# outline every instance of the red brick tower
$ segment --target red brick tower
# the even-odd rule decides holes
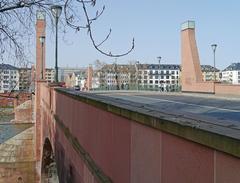
[[[45,12],[41,11],[37,11],[36,32],[36,62],[35,83],[35,123],[36,147],[36,165],[37,173],[36,182],[41,182],[41,168],[42,148],[43,144],[42,139],[42,134],[41,113],[41,100],[40,102],[41,96],[41,87],[42,85],[45,81],[45,44],[43,44],[43,48],[40,40],[40,36],[45,36],[45,29],[46,25]]]
[[[195,37],[195,22],[191,21],[186,21],[188,22],[183,23],[181,27],[181,64],[182,68],[181,77],[182,91],[185,92],[195,92],[210,93],[214,93],[214,83],[212,82],[204,82],[200,64],[200,62],[197,45]]]
[[[86,84],[87,86],[87,90],[91,90],[92,88],[92,84],[93,70],[92,65],[89,65],[87,71],[87,84]]]
[[[42,79],[42,75],[43,75],[43,79],[45,79],[45,43],[43,44],[40,41],[40,37],[43,36],[45,37],[45,31],[46,23],[45,16],[45,12],[41,11],[37,11],[37,15],[36,30],[36,79],[35,77],[36,81],[37,81]],[[43,45],[43,49],[42,46]]]

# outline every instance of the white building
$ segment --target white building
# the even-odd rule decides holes
[[[18,68],[15,67],[11,65],[7,64],[0,64],[0,91],[1,93],[5,92],[9,92],[15,90],[19,90],[19,73]]]
[[[222,82],[234,84],[240,84],[240,63],[233,63],[230,65],[222,71]]]
[[[58,77],[59,81],[61,81],[65,82],[67,77],[70,75],[68,74],[72,74],[76,72],[86,72],[87,68],[85,67],[59,67],[58,72]]]
[[[162,65],[156,64],[139,64],[138,67],[138,81],[141,88],[145,88],[156,89],[164,91],[168,91],[177,89],[180,85],[180,66],[175,64],[160,64]]]
[[[45,79],[46,81],[51,83],[55,81],[55,69],[50,68],[46,68],[45,71]]]

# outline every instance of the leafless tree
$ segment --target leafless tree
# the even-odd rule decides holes
[[[132,44],[130,48],[126,52],[118,54],[114,54],[110,51],[107,51],[102,48],[103,44],[108,40],[112,32],[110,28],[108,35],[99,42],[95,39],[92,26],[97,19],[103,14],[105,10],[105,6],[101,7],[101,9],[97,11],[97,0],[0,0],[0,54],[2,58],[5,55],[9,55],[23,61],[26,50],[25,46],[27,41],[35,32],[34,26],[35,20],[35,14],[36,10],[44,10],[46,13],[48,18],[51,18],[50,5],[61,5],[63,8],[63,12],[64,16],[61,20],[63,27],[68,28],[72,28],[78,32],[84,29],[86,29],[89,37],[94,48],[99,52],[107,56],[114,57],[120,57],[129,54],[134,48],[134,39],[132,40]],[[93,17],[90,16],[94,10],[95,14]]]

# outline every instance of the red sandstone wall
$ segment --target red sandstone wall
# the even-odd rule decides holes
[[[15,117],[14,122],[19,123],[31,123],[33,122],[32,115],[32,101],[30,100],[27,101],[18,106],[14,109]]]
[[[216,84],[215,87],[215,93],[221,95],[235,95],[240,96],[240,85],[236,85],[224,84]]]
[[[240,179],[240,159],[231,156],[206,147],[148,127],[99,109],[53,91],[49,94],[48,90],[45,86],[41,91],[45,91],[43,97],[42,108],[44,117],[43,126],[43,137],[49,136],[57,140],[52,140],[58,162],[61,165],[59,171],[62,178],[66,177],[71,166],[72,173],[74,178],[74,182],[93,183],[97,182],[92,174],[89,170],[84,162],[69,143],[61,129],[53,121],[49,108],[51,108],[69,129],[71,134],[77,138],[80,143],[93,159],[97,165],[99,165],[106,174],[111,177],[114,183],[156,183],[204,183],[224,183],[229,182],[234,183],[238,183]],[[47,126],[51,126],[51,131],[47,130]]]
[[[210,93],[214,93],[214,83],[212,82],[197,82],[199,83],[194,83],[187,85],[186,84],[183,88],[182,86],[182,91],[185,92],[197,92]]]
[[[15,104],[16,106],[21,104],[30,99],[31,99],[31,93],[19,92],[21,93],[14,92],[12,93],[1,93],[0,96],[0,107],[14,107]]]

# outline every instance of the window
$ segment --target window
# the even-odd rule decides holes
[[[175,79],[175,76],[171,76],[172,79]]]
[[[155,80],[155,84],[158,84],[158,80]]]
[[[153,80],[150,80],[150,84],[154,83],[153,82]]]
[[[169,74],[169,71],[166,71],[166,74]]]
[[[171,74],[175,74],[175,71],[171,71]]]
[[[160,77],[156,76],[155,75],[155,79],[158,79]]]
[[[169,79],[169,76],[166,76],[166,79]]]

